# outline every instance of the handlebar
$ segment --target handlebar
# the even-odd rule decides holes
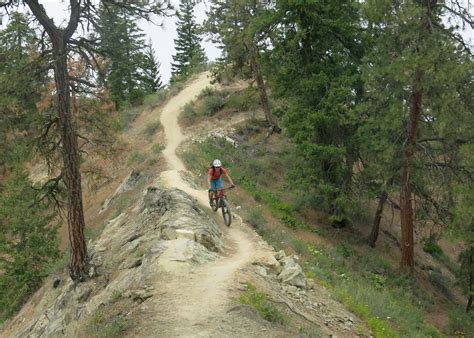
[[[208,189],[208,191],[220,191],[231,190],[235,188],[236,186],[234,185],[232,186],[231,186],[219,189],[213,190],[215,189]]]

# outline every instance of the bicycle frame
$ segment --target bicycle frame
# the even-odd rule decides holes
[[[218,203],[221,198],[225,197],[225,192],[226,190],[230,190],[234,188],[235,187],[226,187],[228,188],[223,188],[215,190],[210,189],[209,191],[213,191],[212,200],[216,201],[217,205],[219,205]]]

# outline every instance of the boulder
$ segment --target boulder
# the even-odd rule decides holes
[[[278,276],[281,282],[301,288],[306,287],[306,280],[303,271],[301,267],[292,256],[283,259],[279,262],[283,264],[283,270]]]
[[[258,264],[263,266],[272,272],[278,275],[282,271],[282,267],[280,263],[275,258],[275,257],[269,255],[269,256],[260,257],[255,260],[254,264]]]

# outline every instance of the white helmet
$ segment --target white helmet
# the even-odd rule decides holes
[[[215,167],[221,167],[222,165],[220,160],[216,159],[214,160],[212,165]]]

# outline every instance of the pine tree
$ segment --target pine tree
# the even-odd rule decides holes
[[[472,115],[473,102],[471,93],[474,89],[472,83],[473,69],[470,57],[445,26],[442,19],[444,8],[435,2],[424,1],[416,2],[369,1],[365,4],[364,11],[373,34],[374,44],[362,67],[365,90],[364,104],[360,106],[361,123],[358,131],[360,144],[359,152],[364,168],[359,174],[359,180],[378,193],[390,192],[399,196],[402,236],[402,268],[412,270],[414,266],[414,227],[433,224],[447,225],[452,221],[453,187],[461,180],[465,180],[473,174],[469,168],[461,164],[464,156],[460,149],[461,145],[472,142],[472,128],[466,127],[473,124]]]
[[[22,305],[27,297],[40,286],[41,281],[47,274],[48,264],[59,256],[58,246],[57,231],[54,220],[54,215],[44,203],[38,203],[39,192],[32,188],[26,173],[17,168],[10,176],[0,194],[0,318],[0,322],[4,321]]]
[[[265,37],[260,30],[266,26],[266,21],[261,22],[263,15],[266,11],[266,2],[259,1],[237,0],[231,1],[212,1],[208,15],[208,19],[206,23],[206,28],[213,38],[213,42],[217,44],[222,51],[222,57],[218,65],[216,72],[217,79],[221,78],[221,73],[225,73],[229,68],[232,76],[238,75],[246,79],[252,79],[256,82],[258,91],[260,96],[260,103],[271,133],[281,131],[277,121],[272,112],[269,101],[267,91],[267,87],[261,65],[262,61],[261,53],[267,48],[265,41]]]
[[[23,13],[13,12],[8,25],[5,29],[0,32],[0,54],[4,61],[0,63],[0,107],[3,113],[6,114],[20,122],[20,120],[28,117],[28,112],[35,111],[35,104],[39,97],[41,89],[44,84],[45,72],[39,71],[39,64],[35,63],[35,45],[38,41],[34,29],[30,28],[27,21],[27,17]]]
[[[38,53],[35,47],[38,41],[34,29],[29,27],[27,18],[24,14],[13,12],[7,27],[0,32],[0,67],[0,173],[15,162],[15,141],[6,138],[7,133],[30,132],[37,111],[36,104],[40,98],[40,94],[46,81],[46,68],[37,58]]]
[[[203,49],[201,46],[201,40],[199,29],[194,17],[194,12],[195,0],[180,0],[179,10],[176,14],[178,18],[177,25],[177,33],[178,37],[174,40],[176,53],[173,57],[173,62],[171,66],[172,76],[172,81],[184,79],[191,75],[195,69],[206,64],[207,60]]]
[[[330,214],[334,226],[343,226],[350,220],[350,216],[357,206],[357,197],[352,195],[352,179],[353,169],[358,160],[357,137],[356,133],[358,121],[353,115],[361,96],[362,89],[359,72],[359,64],[364,51],[363,40],[358,11],[353,1],[308,1],[302,0],[292,1],[282,0],[276,2],[276,12],[269,10],[266,18],[272,49],[265,54],[267,72],[274,96],[284,99],[281,119],[290,137],[297,146],[301,160],[296,171],[297,180],[318,197],[320,207],[326,209]]]
[[[148,93],[152,93],[156,92],[163,87],[161,79],[161,75],[159,70],[160,64],[156,57],[155,52],[153,48],[150,40],[147,45],[143,55],[142,70],[143,68],[142,83],[144,90]]]
[[[149,67],[149,64],[144,65],[147,61],[145,50],[146,44],[144,38],[145,35],[137,24],[137,18],[124,9],[113,5],[102,5],[100,11],[100,23],[99,34],[101,43],[102,53],[106,58],[109,63],[105,73],[105,81],[111,92],[113,100],[118,107],[125,101],[135,102],[140,100],[146,94],[146,88],[142,83],[144,67]]]

